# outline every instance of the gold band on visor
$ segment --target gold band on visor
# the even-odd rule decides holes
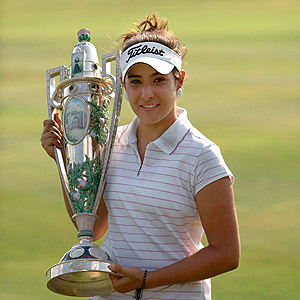
[[[137,63],[144,63],[149,65],[162,74],[169,74],[175,66],[179,72],[181,70],[182,60],[180,56],[176,52],[162,44],[154,42],[141,42],[133,45],[124,51],[121,56],[121,60],[122,80],[124,81],[125,76],[127,72],[131,66]]]

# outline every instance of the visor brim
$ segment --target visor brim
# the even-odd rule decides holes
[[[124,81],[126,75],[130,68],[134,65],[138,63],[142,63],[146,64],[150,66],[154,69],[159,73],[165,75],[171,72],[175,66],[172,64],[166,61],[161,60],[156,58],[148,57],[147,58],[143,57],[139,57],[139,58],[134,59],[128,64],[124,70],[122,70],[122,80]]]

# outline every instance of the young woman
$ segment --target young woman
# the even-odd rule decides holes
[[[167,29],[168,23],[152,15],[138,25],[136,30],[122,36],[122,55],[121,60],[122,78],[128,100],[136,116],[130,124],[119,128],[110,163],[104,198],[100,205],[100,221],[96,223],[94,230],[96,240],[102,237],[108,229],[102,247],[114,262],[110,267],[112,271],[122,273],[123,277],[111,276],[112,283],[116,292],[101,296],[92,299],[125,299],[140,298],[139,293],[143,287],[143,299],[192,299],[211,300],[211,287],[209,278],[237,268],[239,263],[240,247],[237,220],[232,186],[233,176],[223,160],[219,147],[194,128],[187,118],[187,112],[182,108],[176,106],[176,99],[181,95],[185,74],[182,68],[183,49],[178,38]],[[53,145],[62,148],[60,122],[56,115],[56,121],[48,120],[44,122],[44,131],[41,139],[43,147],[53,158]],[[209,244],[204,248],[201,243],[204,232]]]

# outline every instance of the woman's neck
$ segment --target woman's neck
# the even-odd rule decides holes
[[[167,126],[164,123],[163,127],[161,124],[148,124],[140,123],[138,127],[136,132],[137,140],[137,145],[140,156],[142,161],[143,161],[147,145],[151,142],[152,142],[159,138],[175,121],[174,121]]]

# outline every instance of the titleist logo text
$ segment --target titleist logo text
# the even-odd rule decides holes
[[[134,47],[129,50],[128,53],[129,57],[126,61],[127,64],[129,62],[131,58],[133,58],[138,55],[142,54],[146,54],[148,53],[163,56],[163,55],[165,52],[165,51],[161,49],[156,49],[158,48],[154,47],[151,48],[146,45],[143,46],[141,45]]]

